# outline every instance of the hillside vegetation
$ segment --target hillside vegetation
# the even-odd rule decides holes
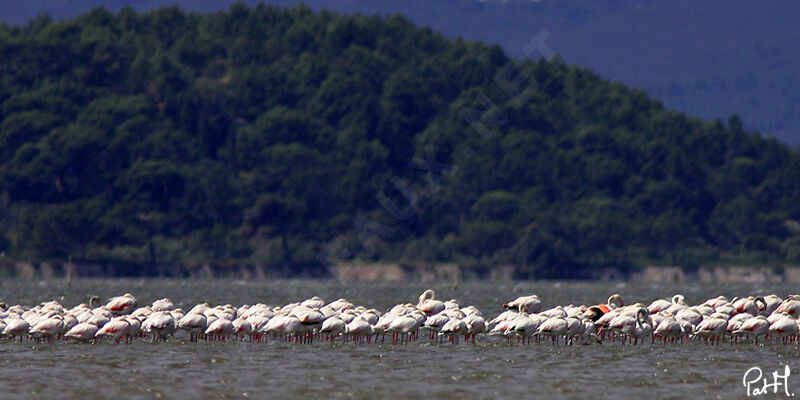
[[[149,264],[259,264],[297,269],[354,259],[414,263],[456,262],[473,265],[515,264],[520,277],[585,277],[604,267],[632,268],[649,262],[690,266],[716,262],[790,264],[800,262],[800,153],[776,141],[743,131],[739,117],[706,122],[667,110],[644,93],[599,78],[591,72],[558,60],[512,60],[497,46],[447,39],[402,17],[345,16],[298,7],[287,9],[236,4],[227,12],[193,15],[171,7],[140,14],[127,7],[116,14],[100,9],[61,23],[40,16],[23,27],[0,26],[0,234],[0,247],[9,259],[72,260]]]

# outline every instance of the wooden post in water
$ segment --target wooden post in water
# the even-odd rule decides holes
[[[71,259],[71,255],[68,258],[68,263],[66,269],[67,288],[71,287],[71,281],[74,270]]]

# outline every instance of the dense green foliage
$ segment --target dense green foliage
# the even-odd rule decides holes
[[[22,27],[0,26],[0,236],[0,249],[15,259],[72,259],[142,263],[256,263],[294,267],[352,259],[517,265],[521,276],[582,277],[604,266],[630,267],[646,262],[678,263],[689,267],[716,260],[791,263],[800,262],[800,154],[774,140],[743,131],[738,117],[706,123],[668,110],[642,92],[600,79],[590,72],[556,60],[511,60],[496,46],[446,39],[401,17],[349,17],[301,8],[284,9],[236,4],[227,12],[200,16],[168,7],[140,15],[128,7],[115,15],[100,8],[70,21],[55,23],[43,16]]]

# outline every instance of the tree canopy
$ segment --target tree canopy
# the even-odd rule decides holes
[[[236,4],[227,12],[194,15],[173,7],[138,13],[128,7],[115,14],[100,8],[70,20],[56,23],[43,15],[18,28],[0,24],[0,231],[0,250],[15,259],[60,259],[136,263],[254,263],[294,267],[359,259],[407,262],[455,262],[486,265],[515,264],[521,277],[583,277],[602,267],[635,267],[645,262],[690,265],[717,261],[800,263],[800,152],[776,141],[744,130],[738,116],[707,122],[667,110],[644,92],[605,80],[586,70],[555,59],[511,59],[498,46],[445,38],[400,16],[345,16],[300,6],[287,9]]]

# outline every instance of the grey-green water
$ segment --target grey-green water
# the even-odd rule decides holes
[[[376,344],[360,346],[349,343],[299,345],[272,341],[265,343],[229,342],[190,343],[181,336],[161,345],[146,343],[89,345],[72,343],[41,344],[0,341],[0,398],[405,398],[452,399],[481,398],[692,398],[745,398],[742,376],[749,368],[759,365],[767,376],[786,365],[800,369],[800,350],[796,345],[750,344],[707,346],[702,344],[621,346],[618,342],[595,346],[511,345],[484,336],[476,345],[433,344],[424,339],[405,345]],[[513,282],[435,283],[377,283],[318,281],[76,280],[68,288],[64,281],[7,281],[0,283],[0,301],[31,306],[54,298],[69,306],[86,301],[91,294],[108,297],[131,291],[142,305],[166,296],[185,309],[198,302],[242,304],[259,302],[283,304],[318,295],[329,301],[344,297],[357,304],[384,310],[399,302],[414,302],[424,289],[434,288],[440,298],[456,298],[462,305],[475,304],[489,319],[502,311],[501,304],[520,295],[538,294],[546,307],[561,304],[596,304],[618,291],[627,302],[647,302],[681,292],[691,304],[719,294],[729,296],[776,293],[781,296],[798,291],[786,284],[664,285],[621,283]],[[790,392],[800,391],[800,373],[789,377]],[[766,398],[786,397],[780,393],[760,396]]]

